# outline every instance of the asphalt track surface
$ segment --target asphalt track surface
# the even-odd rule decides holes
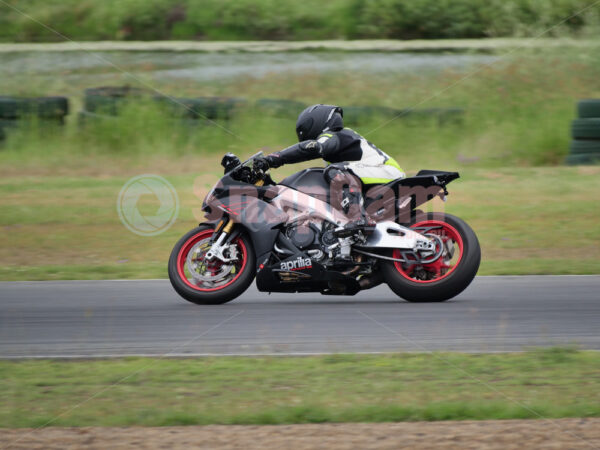
[[[498,351],[519,351],[535,346],[575,345],[581,348],[600,350],[600,276],[525,276],[521,277],[478,277],[468,289],[456,298],[444,303],[414,304],[401,301],[384,285],[351,297],[325,296],[310,294],[269,294],[257,292],[254,286],[234,302],[219,306],[198,306],[186,302],[175,293],[167,280],[103,281],[0,282],[0,357],[94,357],[132,355],[177,356],[244,354],[314,354],[336,352],[455,351],[479,352]]]

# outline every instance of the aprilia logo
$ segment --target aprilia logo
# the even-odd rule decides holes
[[[280,265],[281,270],[301,270],[305,269],[312,268],[312,263],[310,258],[306,258],[298,257],[296,260],[281,262]]]

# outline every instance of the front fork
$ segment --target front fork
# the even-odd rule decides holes
[[[226,263],[237,259],[237,252],[234,246],[229,245],[226,241],[232,230],[234,225],[233,220],[227,218],[227,221],[223,227],[221,221],[215,229],[219,234],[217,239],[211,246],[211,247],[205,256],[206,260],[211,261],[216,258]],[[227,249],[229,249],[230,257],[225,257],[223,252]],[[222,231],[218,231],[222,225]]]
[[[231,218],[227,218],[219,222],[215,229],[215,230],[219,235],[216,241],[211,246],[205,257],[208,261],[212,261],[215,257],[223,262],[230,262],[237,259],[237,251],[235,246],[229,245],[226,241],[228,236],[230,235],[235,223]],[[256,181],[255,186],[261,186],[264,184],[264,180],[261,179]],[[229,248],[230,257],[225,257],[223,252]],[[221,231],[218,230],[223,227]]]

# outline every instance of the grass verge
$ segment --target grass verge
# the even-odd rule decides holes
[[[50,425],[69,426],[128,426],[133,425],[156,426],[204,424],[259,424],[486,419],[584,417],[600,416],[600,353],[577,351],[566,347],[515,354],[485,354],[471,355],[451,353],[429,354],[354,355],[344,354],[314,357],[230,357],[172,360],[139,358],[93,361],[0,361],[0,427],[38,427],[55,418]]]

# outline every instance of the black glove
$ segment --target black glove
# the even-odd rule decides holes
[[[284,164],[280,152],[276,152],[266,156],[265,159],[266,159],[268,163],[270,168],[277,168],[283,165]]]
[[[260,171],[265,172],[270,168],[270,161],[269,163],[268,157],[255,157],[253,161],[253,168]]]
[[[282,159],[278,153],[274,153],[263,157],[258,157],[254,159],[254,168],[256,168],[265,171],[271,168],[277,168],[283,165]]]

